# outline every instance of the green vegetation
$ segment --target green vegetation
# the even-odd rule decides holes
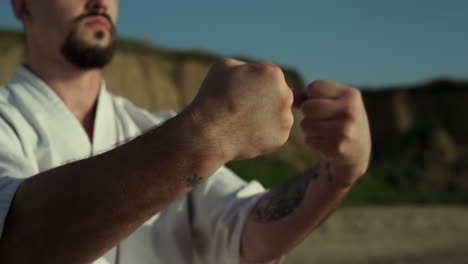
[[[343,203],[343,206],[388,205],[399,205],[416,204],[427,205],[450,204],[468,204],[468,193],[467,193],[453,185],[448,188],[438,189],[435,186],[431,188],[424,188],[423,173],[421,168],[414,167],[409,167],[406,161],[400,159],[395,155],[393,158],[389,157],[385,160],[373,162],[367,174],[365,175],[356,183],[351,192]],[[300,172],[285,161],[268,156],[264,157],[259,157],[251,160],[235,161],[228,163],[227,166],[247,181],[257,180],[269,189],[276,186],[288,178],[298,174]]]
[[[24,41],[24,34],[20,33],[16,31],[8,30],[9,29],[0,28],[0,35],[2,39],[2,43],[4,41]]]
[[[407,172],[401,162],[395,161],[381,161],[373,164],[366,175],[363,176],[355,185],[345,201],[343,205],[347,206],[354,205],[402,205],[413,204],[428,205],[451,204],[468,204],[468,194],[465,192],[456,188],[451,188],[443,190],[437,190],[436,188],[428,189],[421,188],[421,184],[417,184],[411,185],[407,184],[409,179],[415,179],[420,178],[422,174],[415,169],[414,173]]]
[[[237,161],[232,161],[226,165],[233,171],[247,181],[257,180],[261,183],[267,188],[271,188],[279,184],[288,178],[298,174],[299,172],[296,168],[284,161],[274,157],[270,156],[261,156],[254,159]]]

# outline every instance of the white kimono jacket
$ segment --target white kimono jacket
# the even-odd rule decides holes
[[[175,113],[167,112],[152,114],[134,105],[125,99],[111,94],[107,91],[103,82],[98,101],[92,144],[79,122],[54,92],[42,81],[23,66],[19,66],[11,82],[0,88],[0,237],[9,207],[16,190],[24,179],[54,167],[103,152],[172,117]],[[144,264],[148,263],[161,264],[177,264],[194,263],[192,254],[195,249],[206,264],[239,263],[240,237],[246,216],[265,190],[258,182],[246,183],[226,167],[222,167],[211,177],[188,195],[176,201],[148,221],[120,244],[94,263],[107,264]]]

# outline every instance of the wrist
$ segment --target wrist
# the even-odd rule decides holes
[[[200,171],[202,171],[209,176],[213,173],[220,167],[230,160],[227,153],[218,142],[213,126],[200,112],[186,107],[186,109],[169,121],[168,125],[173,132],[171,137],[174,141],[176,148],[180,150],[193,160]]]
[[[340,188],[344,188],[352,186],[358,179],[364,175],[367,169],[367,165],[365,166],[353,164],[348,164],[335,161],[331,160],[323,159],[320,164],[321,164],[321,170],[327,175],[329,183],[334,185]]]

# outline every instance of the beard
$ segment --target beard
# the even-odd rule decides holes
[[[95,45],[88,43],[80,37],[77,25],[70,33],[69,33],[61,47],[61,53],[69,63],[82,70],[89,70],[97,68],[101,69],[102,68],[109,64],[112,59],[115,52],[115,27],[111,24],[109,43],[105,46]],[[100,39],[104,38],[106,33],[101,31],[95,32],[93,37],[99,40]],[[80,20],[91,15],[97,15],[95,14],[89,14],[80,18]]]

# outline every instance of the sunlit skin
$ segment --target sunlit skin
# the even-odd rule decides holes
[[[95,106],[99,92],[101,80],[101,69],[82,70],[67,62],[59,50],[65,39],[76,28],[80,38],[91,45],[104,46],[109,45],[112,39],[111,31],[111,24],[116,25],[118,10],[118,0],[112,0],[11,0],[16,17],[24,24],[28,45],[28,67],[37,75],[48,84],[51,89],[55,91],[81,123],[91,140],[92,136]],[[88,17],[77,21],[79,17],[96,11],[107,15],[110,21],[103,16]]]
[[[91,263],[126,238],[151,217],[185,195],[216,172],[221,166],[232,160],[251,158],[274,151],[287,142],[294,120],[291,109],[294,97],[280,68],[270,63],[248,63],[232,59],[223,59],[214,63],[193,101],[175,117],[123,145],[102,154],[52,169],[33,176],[24,181],[18,189],[8,214],[0,243],[0,263]],[[331,81],[317,81],[307,86],[307,92],[295,102],[305,116],[300,125],[305,137],[304,144],[312,150],[320,152],[324,158],[317,166],[266,193],[245,221],[241,237],[240,257],[248,263],[263,263],[279,257],[299,243],[334,211],[356,181],[363,175],[369,165],[370,149],[370,133],[366,113],[360,92],[354,88]],[[89,44],[102,47],[110,44],[112,37],[111,24],[116,24],[118,0],[11,0],[17,17],[25,24],[29,54],[28,67],[56,93],[80,122],[91,140],[97,99],[102,78],[100,68],[83,70],[69,63],[61,53],[61,47],[70,32],[76,31],[80,39]],[[109,20],[102,16],[79,18],[93,12],[105,13]],[[42,235],[46,229],[47,236]]]

